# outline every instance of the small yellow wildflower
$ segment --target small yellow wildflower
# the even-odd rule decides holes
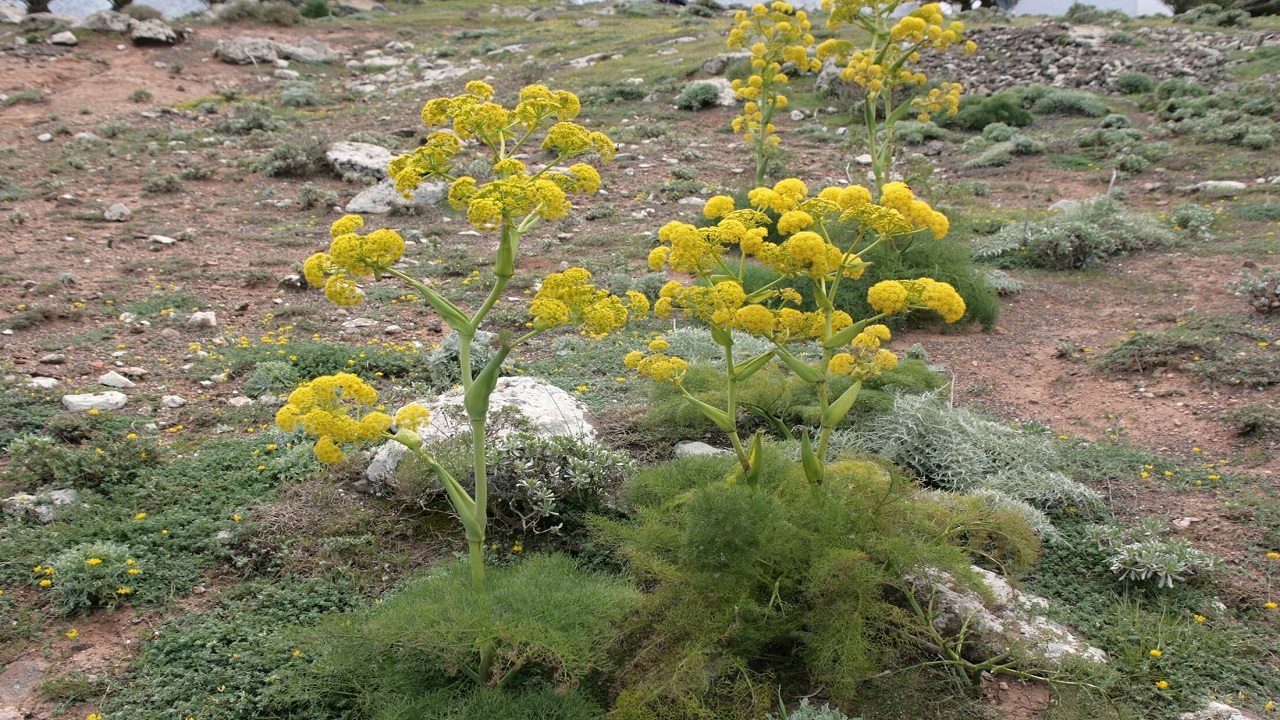
[[[134,520],[137,521],[145,520],[147,517],[147,512],[141,512],[134,515]]]
[[[63,634],[69,639],[76,639],[79,635],[78,630],[74,628]]]
[[[1167,689],[1169,687],[1169,683],[1165,680],[1161,680],[1156,682],[1156,687],[1161,690]]]
[[[1156,658],[1162,657],[1163,654],[1161,650],[1157,649],[1153,649],[1149,651],[1149,655]]]

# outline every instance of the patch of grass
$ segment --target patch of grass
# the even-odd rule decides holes
[[[9,387],[0,392],[0,448],[7,448],[14,439],[39,430],[44,427],[47,421],[58,413],[61,409],[54,399],[54,393],[27,387]]]
[[[1260,222],[1280,222],[1280,203],[1240,203],[1232,206],[1229,212],[1235,218],[1242,220]]]
[[[11,317],[7,324],[7,328],[15,330],[25,330],[37,327],[58,318],[61,313],[51,308],[40,304],[36,304]]]
[[[150,178],[143,183],[143,192],[154,194],[168,194],[178,192],[182,190],[182,177],[174,173],[169,173],[162,175]]]
[[[327,140],[315,137],[302,140],[291,140],[274,145],[264,158],[254,164],[254,169],[269,177],[304,177],[326,171],[325,152],[328,145]]]
[[[144,299],[126,304],[121,308],[121,312],[131,313],[141,318],[145,318],[166,315],[181,311],[187,311],[204,306],[204,301],[193,295],[184,291],[166,291],[158,290],[151,293]]]
[[[1239,434],[1258,439],[1280,436],[1280,405],[1273,403],[1254,403],[1232,410],[1224,415],[1223,419],[1231,425]]]
[[[1096,360],[1096,367],[1105,372],[1147,372],[1156,368],[1185,365],[1185,369],[1210,381],[1232,384],[1262,385],[1280,382],[1280,359],[1271,348],[1273,336],[1235,316],[1193,317],[1180,321],[1174,326],[1160,331],[1135,333]]]
[[[37,104],[47,102],[47,98],[41,90],[22,90],[9,95],[3,102],[3,107],[9,107],[19,104]]]

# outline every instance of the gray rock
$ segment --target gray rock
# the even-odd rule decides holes
[[[305,280],[301,275],[295,274],[290,274],[280,279],[277,284],[278,289],[296,292],[306,291],[307,284]]]
[[[128,398],[122,393],[115,391],[107,391],[99,393],[94,393],[66,395],[61,398],[64,408],[72,412],[82,412],[90,410],[113,410],[122,408],[126,405]]]
[[[335,142],[326,150],[325,159],[339,176],[351,173],[377,180],[388,178],[388,165],[394,157],[390,150],[375,144],[355,142]]]
[[[54,45],[65,46],[75,46],[79,44],[79,40],[73,32],[69,31],[64,31],[54,34],[49,38],[49,42]]]
[[[130,38],[135,45],[159,44],[166,45],[172,45],[178,43],[178,36],[171,26],[159,19],[153,19],[142,21],[136,21],[131,25]]]
[[[426,208],[437,204],[444,197],[448,187],[445,183],[423,182],[413,194],[412,199],[406,200],[396,189],[393,181],[388,178],[358,194],[346,206],[346,213],[365,214],[385,214],[393,211],[414,208]]]
[[[1247,715],[1242,711],[1226,704],[1214,701],[1210,701],[1204,708],[1193,712],[1185,712],[1180,715],[1181,720],[1254,720],[1255,716]]]
[[[731,455],[732,451],[725,449],[714,447],[706,443],[698,441],[681,441],[674,446],[673,451],[674,456],[678,458],[708,456],[718,456]]]
[[[217,322],[216,313],[212,311],[202,311],[200,312],[195,312],[188,318],[187,325],[190,327],[203,327],[212,328],[217,327]]]
[[[162,405],[167,408],[174,409],[181,407],[187,404],[187,400],[181,396],[173,395],[164,395],[161,399]]]
[[[78,493],[73,489],[63,489],[32,495],[21,494],[0,500],[0,504],[7,512],[21,516],[27,516],[42,524],[52,523],[55,518],[56,508],[72,504],[78,500]],[[0,683],[0,694],[5,691]]]
[[[95,32],[114,33],[124,34],[129,32],[133,21],[130,17],[122,13],[109,10],[102,10],[90,14],[79,20],[76,24],[77,28]]]
[[[1049,606],[1049,600],[1016,590],[1001,577],[984,569],[974,566],[970,568],[987,587],[992,600],[988,603],[982,595],[966,587],[950,575],[933,569],[925,569],[905,575],[903,579],[922,607],[932,606],[932,625],[944,637],[957,637],[963,631],[967,634],[962,653],[967,660],[980,663],[1016,647],[1023,648],[1030,657],[1052,664],[1068,656],[1094,662],[1107,663],[1106,652],[1088,645],[1065,626],[1047,618],[1043,613]]]
[[[375,327],[379,325],[378,321],[367,318],[353,318],[342,323],[342,328],[350,330],[357,330]]]
[[[520,376],[499,378],[490,401],[490,414],[511,407],[530,422],[536,433],[542,436],[573,436],[583,440],[595,440],[596,432],[589,412],[579,399],[567,392],[540,379]],[[415,403],[428,408],[432,414],[432,423],[418,432],[426,440],[437,440],[452,437],[469,430],[463,405],[463,395],[460,389],[447,392],[435,398],[420,400]],[[385,444],[376,451],[364,476],[375,486],[384,486],[393,480],[396,467],[407,451],[403,445],[393,441]]]
[[[36,136],[36,138],[39,142],[44,143],[48,143],[53,141],[53,135],[49,133],[42,133]]]
[[[341,61],[342,53],[324,43],[311,38],[304,38],[293,44],[276,44],[276,50],[279,56],[289,60],[307,63],[331,63]]]
[[[273,73],[273,78],[291,81],[296,80],[300,77],[300,73],[296,71],[287,69],[276,69]]]
[[[1065,213],[1070,212],[1076,209],[1080,206],[1080,201],[1068,199],[1063,199],[1054,203],[1048,208],[1050,212],[1056,212]]]
[[[1247,190],[1248,186],[1246,183],[1235,181],[1205,181],[1195,184],[1191,189],[1196,192],[1207,193],[1216,193],[1220,192],[1233,193]]]
[[[527,18],[533,12],[529,7],[519,5],[500,8],[500,17],[512,19]]]
[[[103,216],[105,220],[112,222],[128,222],[132,217],[131,211],[127,206],[122,203],[115,203],[105,211]]]
[[[49,30],[58,26],[69,27],[73,26],[79,19],[74,16],[44,12],[28,14],[21,21],[21,27],[24,32],[39,32]]]
[[[871,154],[865,153],[855,157],[855,163],[864,166],[869,166],[873,164],[874,160]]]
[[[796,122],[802,121],[805,119],[805,115],[803,111],[799,110],[794,110],[789,113],[789,120]]]
[[[163,246],[168,246],[176,244],[178,240],[171,237],[160,235],[151,235],[148,239],[151,244]]]
[[[214,56],[230,64],[244,65],[256,63],[272,63],[279,58],[278,49],[278,44],[268,39],[247,36],[223,40],[219,40],[215,45]]]
[[[27,704],[29,697],[35,693],[37,688],[45,679],[45,666],[39,662],[27,660],[21,660],[10,663],[0,675],[0,707],[16,707]]]
[[[712,57],[706,60],[701,67],[702,71],[710,75],[719,75],[725,72],[731,64],[739,60],[749,59],[752,57],[750,52],[737,52],[733,53],[723,53]]]
[[[16,6],[3,3],[0,3],[0,24],[21,24],[25,17],[25,13],[23,9]]]
[[[112,371],[99,376],[98,383],[105,386],[123,389],[127,389],[136,387],[135,383],[119,373]]]
[[[65,355],[57,353],[51,353],[43,356],[37,361],[41,364],[54,365],[64,364],[68,358]]]
[[[530,13],[524,18],[528,22],[538,22],[554,20],[559,16],[555,9],[549,7],[539,9]]]
[[[26,383],[31,387],[37,389],[43,389],[45,390],[55,388],[59,383],[58,379],[47,377],[33,377]]]
[[[75,140],[88,144],[94,144],[94,145],[107,143],[107,140],[93,133],[87,132],[79,132],[73,136]],[[78,201],[68,203],[71,204],[79,204]],[[62,197],[58,198],[61,202]],[[65,196],[69,198],[74,196]]]

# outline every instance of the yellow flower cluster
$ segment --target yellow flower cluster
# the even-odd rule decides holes
[[[348,372],[329,376],[322,376],[302,385],[291,393],[286,404],[277,412],[275,419],[278,426],[287,433],[300,429],[319,438],[313,449],[317,458],[326,463],[340,462],[344,457],[339,445],[354,442],[389,437],[388,431],[394,421],[392,417],[379,411],[372,411],[360,417],[352,417],[351,412],[372,406],[377,402],[377,392],[357,376]],[[410,415],[405,418],[420,424],[425,419],[420,415]]]
[[[936,311],[946,322],[951,323],[962,318],[966,310],[964,300],[950,284],[936,281],[929,278],[921,278],[916,280],[883,281],[869,288],[867,297],[868,303],[876,311],[890,314],[912,309],[928,309]]]
[[[919,62],[921,49],[944,51],[963,42],[962,49],[966,55],[977,51],[974,41],[964,41],[964,24],[959,21],[946,22],[939,4],[929,3],[902,17],[885,30],[892,19],[888,14],[897,4],[874,3],[867,0],[823,0],[822,8],[829,12],[828,27],[835,31],[846,24],[852,24],[862,28],[885,42],[873,42],[871,50],[855,50],[854,44],[846,40],[831,38],[818,45],[816,55],[820,62],[832,57],[845,66],[841,76],[845,81],[855,83],[864,88],[870,97],[887,88],[912,85],[924,85],[928,80],[924,74],[910,70],[908,66]],[[944,108],[949,115],[955,115],[956,107],[950,100],[953,91],[957,101],[962,88],[954,83],[945,83],[941,93],[931,93],[931,99],[913,101],[920,109],[921,122],[928,121],[928,112],[941,112]]]
[[[641,293],[633,291],[626,292],[626,301],[588,282],[592,277],[590,272],[582,268],[571,268],[565,272],[548,275],[530,303],[529,311],[533,318],[532,326],[537,331],[570,324],[579,325],[583,333],[594,338],[600,338],[622,327],[631,316],[642,317],[649,312],[649,300]]]
[[[431,132],[423,145],[410,154],[392,159],[388,169],[400,192],[408,198],[425,178],[442,178],[452,181],[447,198],[456,209],[466,209],[469,221],[479,230],[491,231],[507,223],[519,223],[533,212],[544,219],[562,219],[570,208],[566,193],[594,194],[600,189],[601,178],[593,166],[579,162],[565,171],[548,169],[531,174],[521,161],[511,157],[534,132],[550,122],[556,121],[547,131],[541,148],[555,152],[561,160],[594,151],[607,163],[616,155],[616,147],[607,136],[571,122],[581,110],[578,97],[567,91],[553,91],[542,85],[525,86],[514,109],[509,110],[491,101],[493,88],[480,80],[466,85],[467,93],[451,98],[437,98],[427,102],[421,116],[428,127],[451,123],[452,131]],[[480,187],[472,176],[452,177],[450,173],[463,140],[477,139],[492,150],[496,159],[492,167],[497,179]]]
[[[314,254],[304,262],[303,273],[308,283],[316,287],[324,287],[326,296],[334,303],[343,306],[356,305],[362,301],[363,294],[354,279],[385,272],[404,255],[405,245],[403,238],[392,229],[379,229],[362,236],[355,232],[364,226],[363,219],[356,215],[347,215],[333,223],[330,230],[332,240],[328,251]]]
[[[890,330],[882,324],[872,324],[861,331],[851,342],[849,351],[835,354],[828,364],[829,371],[836,375],[852,376],[860,381],[893,369],[897,366],[898,359],[896,355],[888,350],[881,348],[881,343],[891,340]]]
[[[671,382],[677,384],[681,383],[688,366],[687,361],[678,357],[665,354],[670,346],[665,340],[657,339],[650,342],[648,346],[648,354],[639,350],[628,353],[624,358],[624,365],[629,369],[635,370],[640,376],[650,378],[658,382]]]
[[[932,231],[935,238],[940,239],[946,235],[949,229],[949,222],[945,215],[932,209],[928,203],[915,197],[910,187],[904,182],[891,182],[884,185],[881,191],[880,206],[897,211],[910,222],[915,229],[928,229]]]
[[[932,88],[926,96],[913,98],[911,102],[919,111],[917,118],[918,122],[928,122],[932,114],[945,111],[948,116],[957,115],[960,97],[963,91],[962,87],[959,83],[944,82],[937,88]]]
[[[748,144],[761,140],[774,145],[778,144],[775,126],[770,122],[773,112],[787,106],[787,98],[779,90],[790,81],[782,69],[784,63],[791,63],[799,71],[818,71],[822,67],[820,62],[809,57],[815,38],[810,32],[811,24],[805,11],[797,11],[788,3],[779,1],[767,6],[758,3],[749,11],[739,11],[735,16],[736,25],[730,32],[727,45],[732,49],[749,48],[752,56],[753,74],[744,81],[734,80],[732,86],[740,99],[746,100],[743,113],[732,121],[733,131],[744,136]]]
[[[678,281],[670,281],[661,289],[659,298],[654,307],[655,315],[667,319],[678,308],[691,316],[725,329],[738,330],[767,338],[779,344],[797,342],[822,337],[825,331],[825,316],[821,311],[804,312],[791,308],[772,309],[761,303],[775,298],[784,303],[800,304],[801,298],[798,292],[790,288],[778,291],[767,291],[749,297],[736,280],[723,280],[712,286],[686,286]],[[837,332],[851,325],[854,321],[845,311],[835,310],[832,317],[832,332]]]

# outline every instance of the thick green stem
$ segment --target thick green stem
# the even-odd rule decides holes
[[[727,413],[734,421],[734,429],[728,433],[733,448],[745,473],[750,472],[750,458],[740,439],[736,427],[737,408],[736,397],[736,387],[737,381],[735,376],[732,349],[732,345],[725,345],[724,350],[726,367],[727,389]]]

